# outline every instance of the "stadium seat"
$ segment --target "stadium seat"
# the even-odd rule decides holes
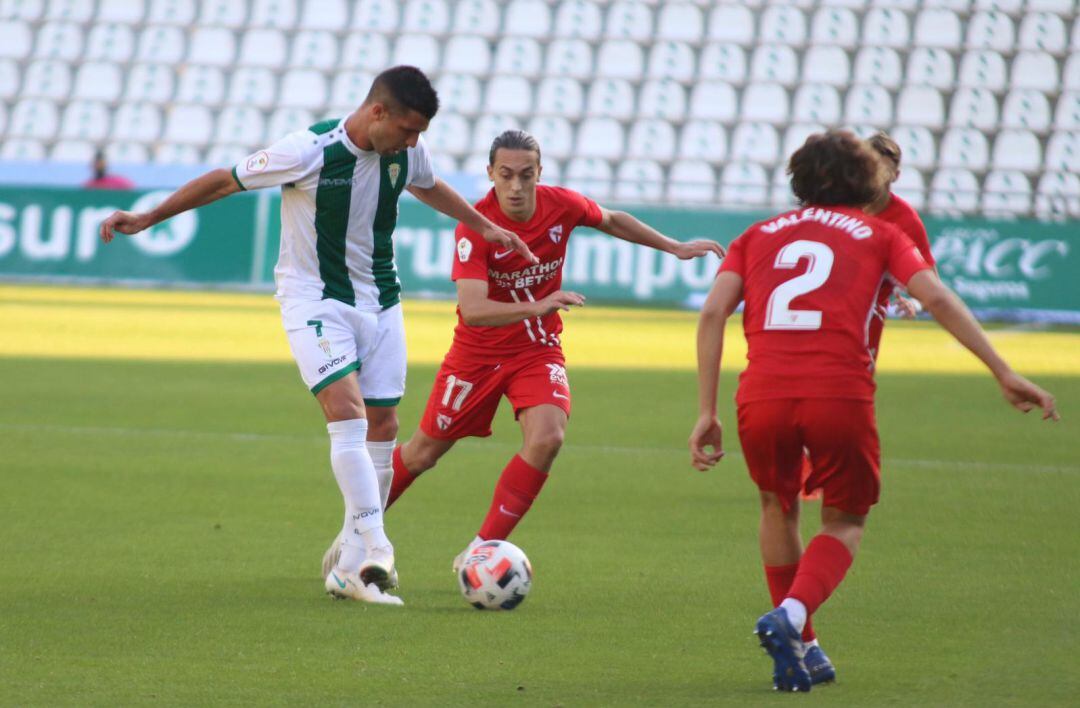
[[[93,16],[94,6],[93,0],[50,0],[46,15],[46,19],[76,22],[81,24],[89,22]]]
[[[856,54],[854,73],[854,81],[858,84],[878,85],[888,89],[897,89],[902,81],[902,68],[899,56],[895,50],[889,48],[875,47],[864,47]]]
[[[431,157],[432,168],[435,175],[451,174],[460,172],[459,161],[453,157],[445,153],[439,152],[435,152]]]
[[[751,81],[756,82],[775,82],[787,86],[794,86],[798,80],[798,60],[792,47],[779,45],[763,45],[756,48],[753,54],[751,62]]]
[[[1032,132],[1025,130],[1002,130],[997,135],[994,141],[992,160],[993,168],[997,170],[1017,170],[1029,173],[1037,172],[1042,165],[1042,154],[1041,145],[1038,139]]]
[[[835,46],[851,49],[858,45],[859,25],[854,12],[848,8],[833,6],[819,8],[815,13],[812,21],[811,38],[813,44]]]
[[[297,33],[293,38],[290,55],[290,66],[297,68],[312,68],[326,71],[336,68],[338,64],[338,42],[329,31],[313,30],[305,30]]]
[[[588,43],[581,39],[559,39],[550,43],[547,50],[545,64],[545,74],[549,77],[570,77],[578,79],[587,79],[593,75],[593,58],[592,49]]]
[[[236,29],[243,27],[247,17],[247,3],[236,2],[235,0],[204,0],[199,15],[199,24],[206,26],[222,27]],[[343,24],[337,27],[339,28],[345,25]]]
[[[933,129],[940,129],[944,124],[944,105],[941,93],[930,87],[917,86],[904,88],[898,96],[897,107],[897,123],[916,126],[921,125]]]
[[[979,197],[979,184],[974,174],[967,170],[959,169],[944,169],[938,171],[934,176],[931,183],[930,208],[935,211],[950,213],[974,212],[977,208]]]
[[[297,6],[298,0],[253,0],[247,25],[251,27],[260,27],[290,30],[296,25],[299,14]]]
[[[587,0],[565,0],[559,4],[556,15],[554,29],[554,36],[562,38],[579,38],[591,41],[595,41],[600,38],[603,30],[603,14],[598,3]]]
[[[989,12],[977,12],[968,20],[966,46],[973,49],[991,49],[1004,52],[1013,50],[1015,45],[1015,30],[1011,19],[1005,13],[993,11]]]
[[[1021,128],[1037,132],[1044,132],[1049,130],[1052,118],[1051,107],[1046,95],[1039,91],[1032,89],[1015,89],[1007,95],[1002,105],[1002,111],[1000,127],[1005,128]]]
[[[466,36],[473,35],[491,38],[497,35],[501,18],[499,7],[495,0],[463,0],[456,3],[453,22],[453,36]]]
[[[627,40],[611,40],[603,43],[598,50],[596,73],[598,77],[632,79],[636,80],[640,78],[643,72],[644,59],[640,45],[635,42]]]
[[[569,78],[548,78],[541,81],[538,87],[535,110],[538,114],[562,116],[571,120],[578,120],[584,112],[584,93],[581,85],[577,80]]]
[[[472,152],[485,154],[484,164],[487,164],[487,156],[492,142],[498,135],[507,130],[521,129],[522,125],[517,117],[501,114],[482,115],[473,122],[472,139]]]
[[[577,133],[577,154],[583,157],[595,157],[609,159],[619,159],[624,151],[624,132],[622,127],[616,120],[609,118],[588,118],[580,123]]]
[[[138,143],[126,142],[111,142],[105,147],[106,158],[109,164],[139,164],[148,162],[149,156],[146,146]]]
[[[677,82],[669,80],[646,81],[641,87],[638,104],[637,113],[639,117],[650,118],[659,118],[675,122],[682,122],[686,116],[686,99],[685,90],[682,85]]]
[[[804,56],[802,74],[802,83],[809,83],[828,84],[834,86],[846,86],[850,84],[850,65],[847,53],[843,48],[832,46],[810,46]]]
[[[203,163],[199,149],[196,145],[186,144],[164,143],[155,147],[153,151],[153,162],[160,164],[198,165]]]
[[[973,10],[980,11],[996,11],[1014,16],[1021,14],[1025,4],[1025,0],[974,0],[974,5]]]
[[[682,3],[665,3],[660,6],[657,21],[658,27],[656,35],[656,39],[695,43],[700,42],[704,33],[704,20],[700,9],[690,4]]]
[[[671,168],[668,176],[667,199],[674,202],[695,203],[703,203],[713,201],[716,188],[716,176],[712,167],[706,161],[687,161],[676,162]]]
[[[466,155],[470,150],[469,124],[466,118],[456,113],[448,112],[444,115],[441,110],[436,120],[432,121],[429,128],[425,134],[425,139],[430,151],[436,154],[446,154],[457,157]]]
[[[254,66],[281,69],[285,64],[287,56],[287,44],[283,33],[276,29],[253,29],[245,32],[242,38],[239,54],[237,61],[241,66]]]
[[[874,126],[878,128],[884,128],[892,123],[893,115],[892,97],[883,87],[875,85],[856,85],[849,90],[845,99],[844,117],[846,122],[853,124],[865,124]]]
[[[1069,91],[1064,93],[1059,97],[1055,113],[1054,126],[1055,130],[1068,130],[1073,131],[1080,130],[1080,91]]]
[[[944,8],[929,8],[921,11],[916,17],[914,31],[914,45],[928,47],[936,47],[954,51],[961,46],[963,32],[961,22],[958,16],[954,11]]]
[[[294,69],[285,73],[281,80],[281,87],[277,104],[285,107],[302,108],[312,110],[321,109],[327,102],[328,94],[326,82],[322,73],[312,69]]]
[[[993,171],[988,174],[983,185],[982,211],[985,215],[993,217],[1010,216],[1027,213],[1031,208],[1032,197],[1031,190],[1031,185],[1028,179],[1023,173],[1015,171]]]
[[[603,200],[609,197],[612,192],[612,172],[610,164],[606,160],[587,157],[578,157],[568,162],[564,181],[567,187],[578,191],[595,200]]]
[[[37,32],[33,55],[38,58],[49,59],[57,59],[72,62],[82,54],[83,40],[83,34],[81,29],[77,24],[66,22],[50,22],[43,25]]]
[[[719,163],[725,161],[727,154],[727,138],[725,130],[719,123],[708,121],[690,121],[684,125],[681,131],[677,156],[681,159],[702,160],[713,163]]]
[[[46,153],[45,146],[41,141],[29,139],[16,139],[7,139],[0,151],[0,159],[18,161],[40,161],[45,159]]]
[[[17,95],[20,89],[20,80],[21,72],[18,65],[13,60],[0,60],[0,99],[5,99],[13,97]],[[119,83],[119,74],[118,69],[113,76]],[[78,91],[79,85],[78,80],[76,83],[76,91]],[[108,87],[118,93],[118,85],[115,89]],[[2,135],[2,128],[0,128],[0,135]],[[77,92],[75,96],[80,96]]]
[[[1049,170],[1075,173],[1080,172],[1080,132],[1070,131],[1060,131],[1053,134],[1047,143],[1045,168]]]
[[[175,79],[172,68],[162,64],[135,64],[129,72],[124,98],[125,102],[134,103],[144,101],[157,104],[164,104],[170,102],[174,94]]]
[[[955,82],[955,66],[951,55],[943,49],[937,48],[916,48],[909,55],[906,75],[906,83],[913,85],[925,85],[944,90],[951,89]]]
[[[1080,16],[1073,20],[1070,43],[1070,50],[1075,51],[1080,50]]]
[[[118,107],[113,116],[112,141],[107,147],[111,148],[116,145],[128,142],[143,143],[149,143],[157,140],[161,132],[161,115],[158,107],[145,103],[138,104],[123,104]],[[146,159],[144,155],[142,162]]]
[[[986,169],[989,159],[989,149],[986,138],[982,132],[974,129],[964,128],[952,128],[945,133],[942,139],[939,154],[939,166],[947,168],[964,168],[980,173]]]
[[[786,171],[786,165],[782,164],[774,169],[772,173],[770,206],[777,211],[788,211],[796,206],[796,199],[792,191],[790,183],[790,178]]]
[[[642,42],[653,39],[654,31],[652,12],[648,6],[641,2],[619,0],[611,4],[607,14],[604,37],[611,39],[630,40],[637,42]]]
[[[675,158],[676,150],[676,135],[675,130],[670,121],[650,119],[641,119],[632,124],[629,132],[627,148],[627,155],[632,158],[643,158],[652,159],[662,162],[670,162]]]
[[[152,0],[146,18],[146,24],[156,24],[180,26],[188,26],[194,21],[196,12],[195,0]]]
[[[0,57],[18,59],[23,59],[29,55],[33,44],[32,34],[28,25],[20,21],[0,20]]]
[[[949,125],[956,127],[969,127],[986,131],[996,130],[999,116],[997,99],[990,90],[983,88],[961,88],[953,94],[949,115]]]
[[[774,124],[781,124],[787,122],[789,118],[789,106],[787,93],[780,84],[754,83],[746,87],[743,92],[741,104],[741,119],[750,122],[762,122]]]
[[[1042,218],[1061,217],[1068,217],[1075,218],[1080,217],[1080,176],[1074,173],[1052,172],[1047,172],[1040,177],[1037,189],[1037,195],[1035,203],[1035,213]]]
[[[764,167],[758,164],[746,163],[729,163],[722,169],[719,196],[721,204],[729,206],[764,206],[769,203],[770,182]]]
[[[58,113],[56,104],[46,99],[23,98],[14,105],[9,121],[8,130],[8,137],[31,138],[41,140],[50,140],[56,135],[58,127]]]
[[[135,46],[135,36],[130,26],[122,24],[99,24],[92,27],[89,34],[84,60],[94,61],[101,60],[120,63],[128,62],[134,54]],[[0,47],[3,47],[4,42],[0,40]]]
[[[400,20],[400,2],[396,0],[367,0],[355,4],[351,28],[356,30],[386,34],[394,33],[398,28]]]
[[[616,172],[615,198],[619,201],[628,203],[651,202],[657,202],[663,199],[665,181],[663,171],[659,164],[650,159],[621,161]]]
[[[477,77],[461,74],[450,74],[444,73],[437,83],[437,92],[440,99],[440,110],[444,108],[449,111],[471,117],[480,111],[482,103],[482,94],[480,81]]]
[[[533,90],[529,82],[524,78],[516,76],[496,76],[488,81],[485,93],[484,110],[491,113],[497,112],[517,116],[525,116],[532,113],[533,101]]]
[[[110,114],[104,103],[99,102],[79,101],[72,101],[64,111],[60,128],[59,137],[63,139],[81,140],[99,142],[107,138],[110,126]]]
[[[901,148],[902,152],[902,168],[909,166],[921,169],[930,169],[936,164],[937,158],[936,148],[933,136],[925,126],[898,126],[893,128],[890,134]]]
[[[648,77],[655,79],[670,79],[684,82],[688,82],[695,76],[695,54],[688,44],[682,42],[666,41],[655,43],[649,54],[648,67]]]
[[[1024,16],[1019,31],[1018,43],[1021,50],[1034,50],[1055,53],[1064,52],[1068,46],[1068,39],[1066,25],[1058,15],[1050,13],[1031,13]]]
[[[755,26],[754,15],[748,7],[732,4],[720,4],[710,12],[707,38],[710,42],[725,43],[732,43],[746,47],[753,46],[755,39]]]
[[[162,138],[165,143],[192,145],[202,145],[209,142],[213,131],[213,121],[210,111],[201,106],[183,105],[173,105],[167,112],[165,128]]]
[[[926,194],[925,183],[922,173],[917,169],[904,165],[897,180],[892,184],[892,192],[909,202],[917,210],[922,210],[925,204]]]
[[[791,47],[801,47],[805,42],[807,33],[805,16],[800,10],[794,7],[781,5],[773,5],[766,8],[761,14],[758,41],[764,44],[776,44]]]
[[[341,50],[341,67],[348,69],[364,69],[373,73],[377,73],[390,65],[390,44],[386,38],[373,32],[351,32],[349,36]],[[454,47],[454,40],[450,40],[450,46]],[[447,70],[460,70],[447,68]]]
[[[439,69],[440,63],[439,44],[433,36],[416,34],[402,34],[397,39],[394,45],[392,65],[410,65],[415,66],[425,72],[433,73]]]
[[[1046,92],[1057,92],[1059,83],[1057,62],[1049,53],[1041,52],[1019,52],[1012,62],[1011,83],[1012,88],[1028,88]]]
[[[495,74],[504,74],[521,77],[533,78],[539,75],[542,69],[543,56],[541,48],[537,40],[527,37],[509,37],[500,40],[496,48],[493,70]]]
[[[748,162],[769,165],[776,163],[779,157],[779,138],[776,130],[773,126],[761,123],[739,123],[733,132],[730,151],[730,160],[738,162]]]
[[[97,23],[109,23],[136,24],[142,21],[145,13],[145,4],[141,2],[131,2],[131,0],[99,0],[96,19]]]
[[[251,153],[245,146],[231,145],[213,145],[205,154],[204,164],[209,165],[225,167],[234,166],[240,163]]]
[[[718,80],[733,84],[740,85],[745,82],[747,74],[747,62],[744,50],[736,44],[709,44],[700,52],[698,75],[702,80]]]
[[[839,95],[836,88],[822,84],[805,84],[795,91],[791,119],[797,122],[812,123],[837,124],[841,119],[841,104]]]
[[[374,78],[374,74],[367,72],[356,72],[344,71],[335,74],[331,89],[330,105],[339,111],[343,108],[351,112],[362,103],[370,89]]]
[[[267,145],[275,142],[290,133],[308,128],[316,122],[313,113],[307,110],[298,108],[279,108],[271,115],[267,125],[264,141]]]
[[[254,150],[264,145],[275,141],[283,136],[273,136],[266,141],[265,121],[263,112],[250,106],[229,106],[222,110],[217,120],[213,135],[213,142],[221,144],[229,144],[247,146]],[[191,143],[191,141],[180,141],[185,143],[198,144],[201,148],[201,143]],[[167,136],[169,130],[168,125],[165,132]]]
[[[47,98],[55,100],[64,99],[70,95],[71,89],[71,74],[70,70],[65,62],[50,60],[39,60],[30,64],[23,81],[21,96],[33,98]]]
[[[1041,12],[1050,12],[1065,16],[1070,15],[1074,12],[1076,0],[1028,0],[1027,7],[1028,11]]]
[[[232,67],[236,54],[235,36],[232,31],[222,28],[212,28],[200,27],[195,29],[191,36],[188,57],[188,62],[219,67]]]
[[[528,124],[527,131],[535,137],[540,145],[542,155],[551,157],[559,160],[568,158],[573,154],[574,129],[566,118],[559,116],[534,117]]]
[[[821,124],[796,123],[788,126],[784,133],[780,156],[780,165],[785,167],[790,157],[798,148],[802,146],[810,135],[818,132],[822,132],[827,128]]]
[[[1006,87],[1007,82],[1005,61],[1000,53],[991,51],[970,51],[965,53],[961,62],[959,76],[959,86],[981,87],[996,92],[1002,92]]]
[[[910,40],[909,26],[907,15],[897,9],[876,7],[869,10],[866,14],[863,21],[862,43],[866,46],[875,46],[899,48],[907,47]]]
[[[503,34],[511,36],[527,36],[539,39],[543,39],[549,36],[551,28],[551,17],[548,4],[541,0],[512,0],[505,8]]]
[[[698,82],[694,87],[691,94],[689,110],[689,118],[695,119],[720,121],[726,123],[731,123],[736,117],[738,104],[736,94],[732,86],[723,82]]]
[[[36,21],[41,20],[44,14],[45,6],[45,0],[0,0],[0,16],[28,21]]]
[[[92,160],[96,152],[95,144],[80,140],[61,140],[54,144],[49,153],[48,159],[55,162],[64,162],[86,164]]]
[[[594,81],[588,93],[586,114],[597,117],[609,117],[621,120],[628,120],[634,115],[634,92],[629,82],[621,79],[607,79]]]
[[[405,32],[440,35],[445,34],[450,26],[450,11],[446,0],[408,0],[405,6],[401,29]]]
[[[1062,74],[1062,85],[1065,90],[1069,90],[1080,89],[1080,52],[1073,52],[1066,61]]]
[[[227,102],[232,105],[246,105],[267,109],[273,106],[277,99],[277,87],[275,77],[269,69],[263,68],[250,67],[238,69],[232,74]]]
[[[447,43],[443,70],[448,72],[481,76],[485,76],[491,71],[491,51],[488,41],[478,36],[452,36]],[[386,62],[371,62],[366,68],[376,71],[381,69]]]

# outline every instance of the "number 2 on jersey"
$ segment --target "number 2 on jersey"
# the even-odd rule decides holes
[[[834,260],[833,251],[825,244],[813,241],[799,240],[785,245],[777,254],[774,267],[778,269],[794,269],[804,257],[810,259],[806,272],[777,286],[769,297],[765,319],[764,330],[819,330],[822,322],[822,312],[817,310],[795,310],[790,308],[790,303],[797,297],[811,292],[823,286],[830,275]]]

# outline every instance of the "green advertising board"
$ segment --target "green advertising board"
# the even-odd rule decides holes
[[[169,193],[0,188],[0,277],[67,279],[92,282],[138,282],[271,289],[279,242],[280,195],[273,191],[239,194],[175,218],[135,237],[118,239],[106,247],[97,238],[98,223],[114,209],[144,210],[160,202]],[[1000,221],[927,217],[926,224],[942,278],[974,309],[988,317],[1080,323],[1080,246],[1080,226],[1076,222],[1048,223],[1031,220]],[[590,229],[578,229],[569,240],[564,280],[566,287],[583,292],[592,302],[635,303],[662,306],[696,307],[702,301],[720,262],[714,258],[686,261],[623,242]],[[406,295],[452,297],[454,289],[448,277],[455,251],[454,222],[413,200],[403,199],[394,240],[397,265]],[[659,207],[633,207],[634,215],[676,239],[711,238],[727,244],[755,221],[771,213]]]

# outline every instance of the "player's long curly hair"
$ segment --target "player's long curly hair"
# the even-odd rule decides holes
[[[787,169],[792,189],[799,202],[804,205],[836,205],[859,206],[873,202],[880,192],[881,180],[878,158],[852,132],[843,130],[831,130],[809,136],[803,146],[794,152],[790,159]]]

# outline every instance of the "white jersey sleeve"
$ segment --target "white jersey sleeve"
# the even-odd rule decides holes
[[[307,130],[290,133],[274,144],[247,157],[233,168],[232,173],[239,186],[244,190],[278,186],[295,182],[305,177],[318,168],[322,160],[322,148],[313,149],[312,136]]]
[[[435,182],[435,176],[430,156],[424,138],[420,135],[416,147],[408,151],[408,169],[407,186],[413,185],[426,189],[434,188]]]

